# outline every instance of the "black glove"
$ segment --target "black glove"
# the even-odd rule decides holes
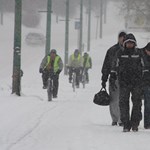
[[[39,70],[39,73],[43,73],[43,69],[41,67]]]
[[[103,88],[106,88],[106,82],[104,81],[103,80],[101,84]]]

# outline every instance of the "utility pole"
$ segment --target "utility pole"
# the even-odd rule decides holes
[[[4,2],[0,1],[0,13],[1,19],[0,20],[0,24],[3,25],[3,3]]]
[[[103,25],[103,0],[100,0],[100,32],[99,37],[102,39]]]
[[[51,20],[52,6],[52,0],[47,0],[47,17],[46,32],[46,42],[45,51],[45,55],[48,55],[51,47]]]
[[[79,48],[80,53],[82,54],[82,44],[83,46],[82,39],[83,25],[83,0],[80,0],[80,35]]]
[[[107,22],[107,0],[105,0],[104,3],[104,24],[108,23]]]
[[[98,33],[99,29],[98,31],[99,25],[99,16],[96,16],[96,23],[97,21],[96,26],[96,37],[94,38],[98,39]]]
[[[64,74],[67,75],[67,66],[66,65],[68,64],[68,60],[69,46],[69,0],[66,0],[66,13],[65,28],[65,53],[64,56],[65,54],[64,58],[65,56],[64,60],[65,64],[64,70]]]
[[[14,36],[14,48],[13,65],[13,74],[12,79],[13,77],[12,90],[12,94],[14,94],[14,93],[19,96],[20,96],[21,82],[20,83],[21,79],[21,68],[20,70],[21,66],[21,31],[22,15],[22,0],[15,0],[15,19]]]
[[[90,51],[90,47],[91,37],[91,0],[88,0],[89,7],[88,10],[88,33],[87,46],[87,51]]]
[[[125,19],[125,26],[127,32],[128,30],[128,25],[130,12],[130,2],[131,1],[127,0],[127,13]]]

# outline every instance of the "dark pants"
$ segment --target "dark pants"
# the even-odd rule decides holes
[[[53,78],[53,85],[54,87],[53,92],[53,96],[57,96],[58,92],[59,82],[59,75],[57,74],[58,75],[53,75],[52,80]],[[43,72],[42,77],[44,87],[45,86],[47,86],[47,82],[49,77],[49,73],[50,72],[47,71]]]
[[[150,128],[150,86],[146,86],[144,89],[144,127],[146,128]]]
[[[86,81],[89,82],[89,77],[88,72],[88,68],[83,69],[84,73],[85,71]]]
[[[69,69],[69,81],[73,80],[72,79],[72,75],[74,71],[76,74],[76,85],[79,85],[80,77],[80,68],[75,68],[74,70],[71,66]]]
[[[131,126],[138,126],[142,118],[141,108],[142,104],[142,91],[141,86],[126,85],[124,86],[120,86],[120,93],[119,98],[120,102],[119,102],[121,118],[121,121],[125,124],[131,123]],[[133,106],[132,107],[132,112],[130,117],[130,94],[132,94],[131,98]]]

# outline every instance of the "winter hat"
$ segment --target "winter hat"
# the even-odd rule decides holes
[[[56,54],[57,53],[55,49],[51,49],[50,53],[52,53]]]
[[[118,35],[118,38],[123,37],[127,36],[126,35],[126,33],[122,31],[122,33],[121,31]]]
[[[150,41],[145,47],[146,50],[150,51]]]
[[[130,33],[126,35],[123,45],[126,46],[124,45],[128,42],[133,42],[135,45],[136,47],[137,44],[135,36],[131,33]]]

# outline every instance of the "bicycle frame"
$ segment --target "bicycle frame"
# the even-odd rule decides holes
[[[73,92],[75,92],[76,82],[76,74],[75,69],[73,69],[72,78],[72,84]]]
[[[53,91],[53,80],[51,75],[50,74],[47,82],[48,82],[47,86],[48,84],[47,89],[48,101],[52,101]]]
[[[82,80],[83,88],[85,88],[86,80],[85,68],[84,67],[82,74]]]

